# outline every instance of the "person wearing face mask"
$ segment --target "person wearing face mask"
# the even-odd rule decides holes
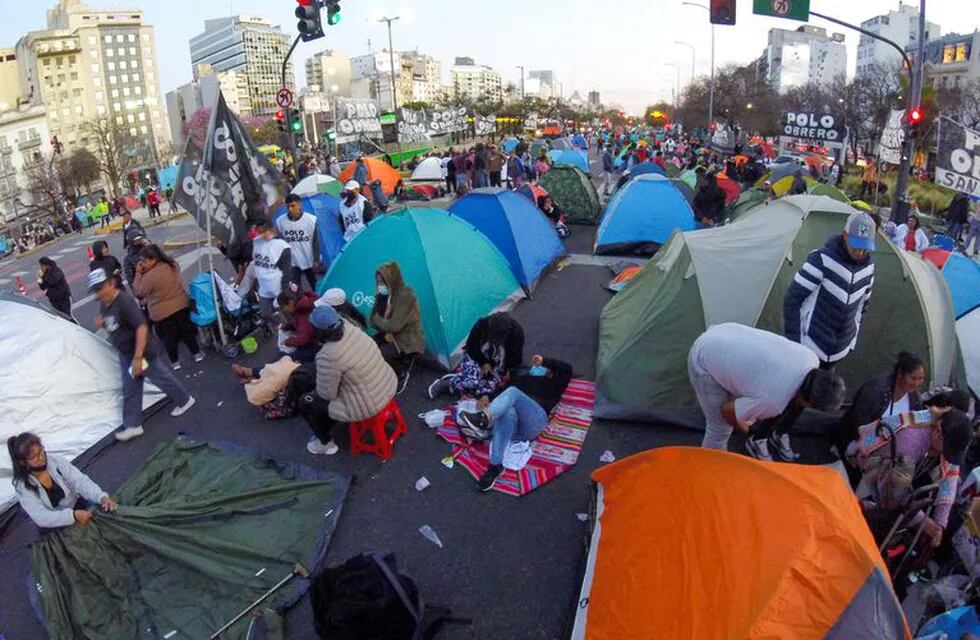
[[[422,323],[420,306],[415,292],[404,280],[398,263],[392,262],[378,266],[376,273],[376,292],[375,301],[369,321],[372,328],[376,330],[375,339],[385,360],[394,368],[399,378],[399,393],[404,390],[410,373],[411,359],[425,350],[425,336]]]
[[[93,512],[89,510],[89,505],[98,504],[105,511],[116,511],[117,503],[91,479],[63,457],[47,454],[38,435],[26,432],[8,438],[7,443],[13,471],[13,484],[17,498],[22,508],[37,526],[45,530],[69,526],[73,524],[86,525],[93,519]]]
[[[344,235],[344,243],[348,242],[363,229],[373,219],[375,212],[375,206],[360,193],[361,183],[355,180],[351,180],[346,183],[342,192],[338,216],[340,227]]]

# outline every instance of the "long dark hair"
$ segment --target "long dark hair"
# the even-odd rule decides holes
[[[907,375],[912,373],[921,367],[925,366],[923,359],[919,356],[910,352],[902,351],[897,356],[893,371],[893,380],[896,380],[899,375]]]
[[[165,263],[173,269],[179,270],[175,261],[169,256],[156,244],[149,244],[141,249],[139,253],[139,259],[153,259]]]
[[[14,484],[21,483],[37,492],[37,490],[27,481],[31,473],[30,469],[27,463],[27,459],[33,446],[42,446],[39,437],[33,433],[29,432],[24,432],[18,435],[9,437],[7,441],[8,451],[11,460],[13,472],[13,480]]]

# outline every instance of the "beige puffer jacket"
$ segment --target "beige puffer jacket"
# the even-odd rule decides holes
[[[394,396],[397,389],[397,376],[383,358],[375,342],[356,326],[345,320],[343,337],[338,342],[326,342],[316,356],[316,393],[329,402],[329,416],[335,420],[345,422],[364,420],[378,414]]]

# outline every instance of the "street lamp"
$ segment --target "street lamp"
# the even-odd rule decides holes
[[[399,154],[399,169],[401,168],[402,160],[402,153],[400,138],[398,134],[397,124],[398,120],[398,112],[396,78],[394,59],[392,33],[392,22],[399,20],[399,16],[393,17],[383,17],[377,22],[383,22],[387,23],[389,40],[389,53],[390,63],[392,98],[393,110],[395,118],[396,132],[396,143]]]
[[[521,69],[521,100],[523,104],[525,97],[525,67],[522,65],[515,65],[515,68]]]
[[[691,76],[690,80],[689,87],[693,87],[694,80],[695,76],[695,54],[696,50],[693,44],[681,41],[675,41],[675,44],[689,48],[691,53]]]
[[[711,25],[711,43],[710,66],[709,94],[708,117],[708,127],[713,121],[713,113],[715,82],[714,78],[715,64],[715,30],[713,22]],[[709,12],[710,16],[710,8],[704,3],[685,1],[681,4],[692,6],[699,7]]]

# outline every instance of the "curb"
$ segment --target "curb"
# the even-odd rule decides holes
[[[170,222],[180,217],[190,215],[186,212],[171,213],[160,219],[154,219],[145,223],[141,223],[144,229],[151,228]],[[95,235],[107,235],[121,230],[121,228],[113,229],[111,224],[107,230],[102,228],[95,231]]]
[[[206,239],[199,239],[201,240],[179,241],[167,241],[163,243],[163,248],[168,249],[173,249],[186,247],[188,246],[201,245],[206,243]]]

